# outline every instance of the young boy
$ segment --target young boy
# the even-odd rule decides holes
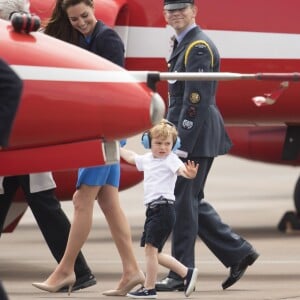
[[[185,282],[185,296],[188,297],[194,290],[197,278],[198,272],[196,268],[188,268],[171,256],[161,252],[163,247],[171,232],[175,221],[175,217],[174,200],[175,202],[174,189],[175,183],[178,175],[190,179],[195,177],[198,169],[198,165],[191,161],[183,163],[174,152],[180,142],[177,136],[177,131],[174,125],[166,120],[162,120],[159,124],[150,129],[150,131],[143,134],[142,141],[146,148],[151,148],[151,152],[147,153],[143,155],[139,155],[132,151],[122,148],[120,149],[121,157],[130,164],[135,164],[138,170],[144,172],[144,203],[147,208],[143,235],[141,239],[141,246],[145,248],[146,270],[146,277],[144,287],[136,291],[128,293],[127,296],[133,298],[157,298],[155,285],[158,269],[158,263],[172,270],[181,276]]]

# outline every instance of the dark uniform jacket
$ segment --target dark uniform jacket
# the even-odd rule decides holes
[[[120,66],[124,67],[124,47],[123,43],[121,39],[115,31],[106,25],[101,21],[98,20],[94,30],[91,36],[89,41],[86,40],[84,36],[81,35],[79,41],[79,46],[100,56]]]
[[[228,152],[232,144],[225,130],[223,119],[216,105],[216,97],[217,81],[177,81],[175,82],[169,82],[169,105],[167,119],[176,125],[181,141],[181,150],[188,152],[190,157],[214,157]],[[218,72],[220,69],[220,57],[217,48],[204,32],[197,26],[188,32],[178,46],[173,52],[168,62],[170,72]]]
[[[4,147],[8,145],[8,141],[9,137],[12,127],[13,123],[18,107],[21,95],[22,89],[22,81],[17,75],[4,61],[0,59],[0,146]]]

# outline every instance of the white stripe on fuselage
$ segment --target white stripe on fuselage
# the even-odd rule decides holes
[[[272,33],[210,30],[204,30],[216,44],[220,52],[222,59],[227,58],[240,59],[244,58],[249,59],[300,59],[300,34],[294,34]],[[23,80],[38,80],[61,81],[90,82],[109,82],[114,83],[147,82],[147,72],[135,72],[89,70],[65,68],[33,66],[13,65],[13,67]],[[132,27],[116,26],[115,28],[123,39],[126,47],[126,57],[131,58],[163,58],[168,59],[170,52],[170,38],[174,33],[170,27],[163,28],[151,27]]]
[[[63,68],[55,67],[34,66],[17,65],[10,65],[20,77],[24,80],[51,81],[79,82],[112,83],[127,83],[146,82],[148,73],[139,71],[135,72],[117,71],[92,70],[88,69]]]
[[[222,58],[235,58],[264,59],[300,59],[300,34],[276,33],[248,32],[244,31],[232,31],[210,30],[204,30],[215,43],[219,50]],[[169,58],[170,45],[169,42],[170,38],[174,33],[170,27],[163,28],[151,27],[132,27],[116,26],[115,28],[126,44],[126,57],[133,58]]]

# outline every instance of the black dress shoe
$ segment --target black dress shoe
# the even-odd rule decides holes
[[[254,250],[253,249],[250,253],[237,264],[233,265],[230,269],[230,273],[228,277],[222,284],[223,289],[226,289],[231,286],[235,283],[242,277],[246,270],[248,266],[252,265],[259,256],[259,254]]]
[[[298,213],[294,211],[290,211],[286,212],[280,221],[278,225],[278,229],[283,232],[291,232],[294,230],[298,232],[299,232],[300,228],[300,218]]]
[[[76,279],[76,281],[72,288],[72,292],[75,291],[79,290],[95,285],[97,282],[95,276],[92,274],[86,274],[88,275],[84,275]],[[67,292],[68,290],[67,286],[62,288],[57,292]]]
[[[185,288],[183,280],[170,278],[171,277],[167,277],[158,282],[156,282],[155,289],[158,291],[184,291]]]

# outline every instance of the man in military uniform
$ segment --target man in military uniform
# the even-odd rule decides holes
[[[230,227],[222,222],[219,216],[212,206],[204,200],[204,188],[207,177],[215,157],[228,153],[232,144],[225,130],[223,120],[216,104],[217,81],[171,81],[169,85],[169,106],[167,119],[176,125],[181,139],[181,147],[178,152],[183,161],[192,160],[199,164],[199,168],[196,178],[192,180],[187,180],[182,177],[178,177],[175,189],[175,195],[176,221],[172,237],[172,255],[188,267],[194,267],[194,256],[195,240],[198,235],[208,247],[225,266],[230,268],[230,273],[228,277],[222,284],[223,289],[228,288],[241,278],[248,266],[252,264],[258,258],[258,254],[248,242],[232,231]],[[164,14],[166,22],[175,29],[176,37],[173,51],[168,62],[170,72],[218,72],[220,68],[220,57],[216,46],[195,22],[197,10],[193,0],[164,0]],[[170,272],[168,276],[156,284],[156,290],[161,291],[181,290],[184,286],[182,281],[177,274]]]

